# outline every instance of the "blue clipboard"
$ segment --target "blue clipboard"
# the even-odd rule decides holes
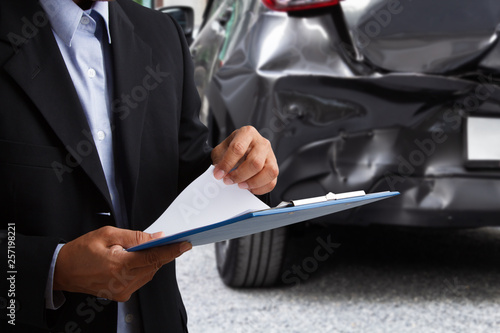
[[[133,252],[158,246],[187,241],[194,246],[212,243],[240,237],[281,227],[308,220],[320,217],[367,204],[398,195],[400,193],[395,191],[393,192],[383,192],[368,194],[362,196],[308,204],[297,206],[278,208],[273,208],[249,213],[233,218],[202,227],[189,230],[161,238],[127,249],[127,251]]]

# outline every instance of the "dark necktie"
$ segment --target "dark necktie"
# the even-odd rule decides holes
[[[113,85],[112,78],[112,51],[108,36],[106,24],[102,16],[96,11],[93,9],[89,15],[93,18],[96,23],[96,29],[94,34],[101,44],[102,52],[103,52],[104,66],[106,71],[106,75],[107,85],[110,97],[112,97],[113,90],[112,89]]]

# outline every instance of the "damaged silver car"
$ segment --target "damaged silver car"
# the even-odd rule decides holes
[[[280,167],[279,183],[268,199],[271,206],[280,201],[362,189],[368,192],[396,190],[402,193],[398,197],[331,216],[318,222],[364,225],[376,224],[435,227],[474,227],[500,225],[500,47],[499,42],[500,4],[498,0],[471,1],[461,0],[348,0],[342,1],[308,0],[209,0],[202,27],[191,48],[195,65],[195,80],[203,101],[202,114],[211,129],[213,144],[240,126],[251,124],[272,142]],[[227,285],[238,287],[269,286],[279,281],[286,243],[286,228],[216,244],[217,263],[220,275]]]

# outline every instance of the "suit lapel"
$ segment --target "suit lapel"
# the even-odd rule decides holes
[[[111,200],[99,158],[84,112],[61,55],[49,24],[39,28],[38,33],[22,46],[9,60],[4,67],[6,71],[21,87],[37,107],[70,154],[80,165],[85,172],[96,185],[111,206]],[[38,13],[42,13],[42,9],[38,6]],[[64,180],[64,173],[60,179]]]
[[[77,94],[63,60],[49,24],[39,29],[37,34],[21,47],[4,66],[5,70],[22,88],[37,107],[73,158],[80,162],[80,166],[96,185],[111,207],[111,199],[96,147],[91,136],[89,126]],[[112,101],[114,129],[115,152],[118,156],[116,162],[117,174],[121,176],[128,215],[131,216],[138,178],[139,170],[141,139],[149,92],[144,86],[144,79],[152,68],[152,50],[134,31],[134,26],[118,3],[110,1],[110,32],[112,37],[113,85],[114,97]],[[38,5],[29,12],[43,12]],[[19,15],[26,15],[26,8]]]
[[[110,2],[110,30],[112,42],[114,71],[114,94],[113,107],[116,163],[117,174],[121,176],[127,211],[132,227],[135,226],[132,213],[138,178],[141,147],[141,141],[145,115],[148,103],[149,92],[144,85],[144,80],[152,66],[152,50],[134,31],[134,26],[117,2]]]

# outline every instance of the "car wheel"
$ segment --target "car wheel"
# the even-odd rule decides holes
[[[279,279],[285,254],[286,238],[286,228],[279,228],[235,239],[217,243],[215,245],[216,258],[219,275],[225,284],[232,287],[264,287],[271,286],[277,283]]]

